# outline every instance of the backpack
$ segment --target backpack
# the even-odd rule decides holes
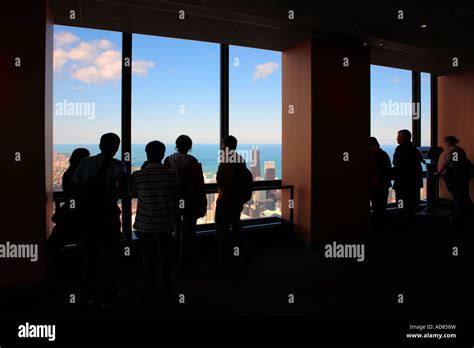
[[[243,204],[247,203],[252,197],[253,191],[253,177],[249,169],[244,165],[243,164],[242,169],[240,175],[237,176],[239,181],[238,184],[239,189],[240,203]]]
[[[106,222],[109,218],[113,218],[120,215],[120,211],[116,203],[116,196],[107,192],[107,173],[113,161],[113,158],[105,158],[100,165],[96,174],[91,177],[82,185],[79,197],[79,205],[81,212],[85,218],[94,222],[95,223]]]
[[[205,185],[201,163],[195,161],[182,168],[177,170],[177,173],[179,182],[178,197],[191,203],[189,205],[185,205],[185,209],[190,206],[193,212],[196,217],[204,217],[207,212],[207,198],[205,192]]]

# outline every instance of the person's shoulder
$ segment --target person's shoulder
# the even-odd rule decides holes
[[[78,165],[75,172],[80,173],[84,173],[82,172],[90,170],[93,168],[97,166],[98,161],[97,156],[91,156],[83,158],[82,158]]]
[[[143,169],[138,169],[140,170],[137,170],[131,173],[130,177],[131,179],[136,178],[136,177],[141,175],[143,173]]]
[[[113,158],[113,162],[112,162],[114,167],[120,171],[125,171],[126,173],[126,166],[124,162],[115,158]]]
[[[190,160],[194,163],[196,162],[200,162],[198,160],[195,156],[189,154],[186,156],[188,156]]]
[[[176,175],[177,177],[177,173],[176,169],[172,168],[164,167],[161,169],[171,175]]]

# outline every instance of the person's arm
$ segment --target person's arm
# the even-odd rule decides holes
[[[85,182],[84,177],[85,160],[87,159],[83,158],[80,162],[73,175],[72,176],[71,182],[75,184],[80,185],[84,183]]]
[[[128,194],[128,188],[127,171],[126,167],[124,163],[120,161],[119,163],[120,163],[119,167],[116,173],[116,181],[117,195],[118,197],[122,197]]]
[[[393,156],[393,166],[391,166],[391,179],[394,180],[398,175],[399,157],[399,153],[397,149],[396,149]]]
[[[446,171],[448,166],[451,164],[452,160],[452,153],[450,152],[448,152],[445,156],[442,164],[437,173],[434,174],[437,175],[444,175],[444,174]]]
[[[178,176],[176,170],[172,169],[168,169],[170,170],[174,173],[173,176],[173,185],[171,197],[172,201],[172,205],[175,214],[179,214],[179,199],[178,195],[179,185],[179,181]]]
[[[136,179],[137,172],[133,172],[135,173],[132,173],[128,187],[129,187],[129,195],[133,198],[137,197]]]
[[[164,159],[163,164],[164,166],[168,168],[171,168],[169,161],[169,156],[168,156]]]

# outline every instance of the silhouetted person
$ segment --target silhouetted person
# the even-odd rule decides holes
[[[379,230],[383,228],[385,217],[389,188],[391,185],[391,164],[390,159],[387,153],[381,149],[376,137],[371,137],[369,141],[369,175],[370,199],[372,207],[374,219],[374,226],[375,230]]]
[[[470,160],[468,160],[465,150],[458,145],[459,141],[455,136],[448,135],[444,139],[445,144],[447,147],[443,162],[439,170],[439,173],[444,176],[446,186],[452,196],[454,204],[454,210],[453,217],[456,218],[471,214],[472,204],[469,191],[469,184],[471,177],[471,168],[472,164]]]
[[[419,200],[420,189],[423,185],[422,172],[422,168],[421,164],[422,158],[420,153],[411,141],[411,132],[405,129],[398,132],[397,140],[398,144],[393,157],[393,167],[392,171],[393,175],[394,183],[393,187],[396,192],[397,206],[401,209],[405,216],[411,218],[414,213]]]
[[[220,263],[226,265],[231,261],[233,239],[237,242],[240,250],[239,255],[248,258],[247,239],[242,227],[240,216],[243,209],[243,205],[249,200],[249,191],[251,197],[252,183],[252,176],[250,172],[246,167],[245,160],[236,152],[237,144],[237,139],[230,135],[222,139],[220,164],[218,168],[217,175],[218,197],[216,201],[215,224],[216,222],[216,238],[218,246],[219,256]],[[232,227],[233,236],[230,234],[229,227]]]
[[[144,274],[144,298],[146,302],[151,301],[154,295],[159,293],[160,289],[169,292],[170,288],[170,272],[169,251],[170,237],[174,227],[177,202],[178,178],[175,170],[163,166],[162,162],[165,152],[165,145],[157,140],[146,144],[147,164],[144,168],[134,172],[130,180],[130,194],[137,197],[138,201],[134,228],[140,241]]]
[[[83,275],[87,281],[89,301],[98,303],[103,307],[109,307],[118,297],[118,279],[120,259],[121,228],[120,216],[121,212],[117,202],[120,196],[127,192],[127,170],[124,163],[113,158],[120,146],[120,138],[114,133],[103,134],[100,140],[100,154],[83,159],[76,170],[73,177],[72,182],[79,185],[79,207],[83,216],[85,226],[81,238],[81,248],[84,259]]]
[[[56,211],[52,218],[55,225],[47,242],[49,251],[53,252],[66,245],[72,243],[79,241],[82,221],[79,214],[79,210],[76,207],[76,195],[78,190],[72,180],[73,175],[79,164],[82,159],[89,156],[90,154],[88,150],[84,148],[77,148],[72,153],[69,159],[70,166],[68,168],[64,173],[62,179],[62,185],[65,203]]]
[[[176,152],[165,159],[164,164],[165,166],[176,170],[179,179],[178,202],[178,213],[176,225],[176,231],[179,236],[180,246],[180,265],[181,273],[187,275],[194,271],[192,263],[195,246],[196,222],[199,217],[205,216],[207,209],[207,201],[204,186],[205,185],[202,167],[196,158],[188,154],[192,147],[192,141],[190,137],[186,135],[180,135],[176,140]]]

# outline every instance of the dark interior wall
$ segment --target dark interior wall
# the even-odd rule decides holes
[[[459,145],[465,149],[469,158],[474,162],[474,71],[446,76],[438,76],[438,145],[445,147],[443,140],[444,136],[449,135],[454,135],[461,141]],[[445,187],[443,180],[440,180],[440,197],[451,199],[451,196]],[[474,180],[471,180],[470,194],[474,199]],[[444,157],[444,154],[442,154],[440,163]]]
[[[295,190],[294,205],[294,214],[295,232],[298,238],[310,245],[312,237],[311,233],[312,229],[311,222],[312,207],[311,182],[312,142],[311,126],[312,122],[311,73],[311,59],[312,55],[311,46],[311,41],[308,40],[283,52],[282,57],[282,170],[283,184],[294,185]],[[285,189],[282,204],[282,212],[284,217],[288,219],[289,215],[288,194]],[[294,113],[290,114],[289,106],[294,106]]]
[[[342,241],[353,241],[368,232],[369,224],[368,169],[368,141],[370,134],[370,50],[356,42],[347,41],[343,38],[330,43],[313,41],[312,78],[312,148],[313,158],[312,162],[313,240],[316,244],[335,240]]]
[[[368,151],[368,142],[370,126],[370,57],[369,50],[356,43],[338,40],[336,44],[311,40],[283,52],[283,151],[283,183],[293,184],[295,188],[295,226],[298,237],[308,244],[316,247],[327,241],[338,240],[356,240],[368,231],[369,214],[367,177]],[[288,115],[288,104],[295,104],[295,115]],[[349,58],[348,67],[343,66],[345,57]],[[287,217],[288,211],[283,203],[283,214]],[[347,151],[348,161],[343,160]]]
[[[0,287],[40,282],[45,278],[45,241],[48,230],[52,206],[52,159],[52,43],[53,39],[52,22],[48,14],[46,1],[11,2],[2,9],[1,16],[2,43],[0,50],[1,77],[0,82],[1,87],[3,117],[0,132],[2,190],[3,202],[0,221],[2,222],[0,238],[0,243],[37,244],[39,253],[37,263],[26,259],[0,259]],[[16,57],[21,58],[21,66],[15,67]],[[21,156],[21,161],[14,161],[17,153]]]

